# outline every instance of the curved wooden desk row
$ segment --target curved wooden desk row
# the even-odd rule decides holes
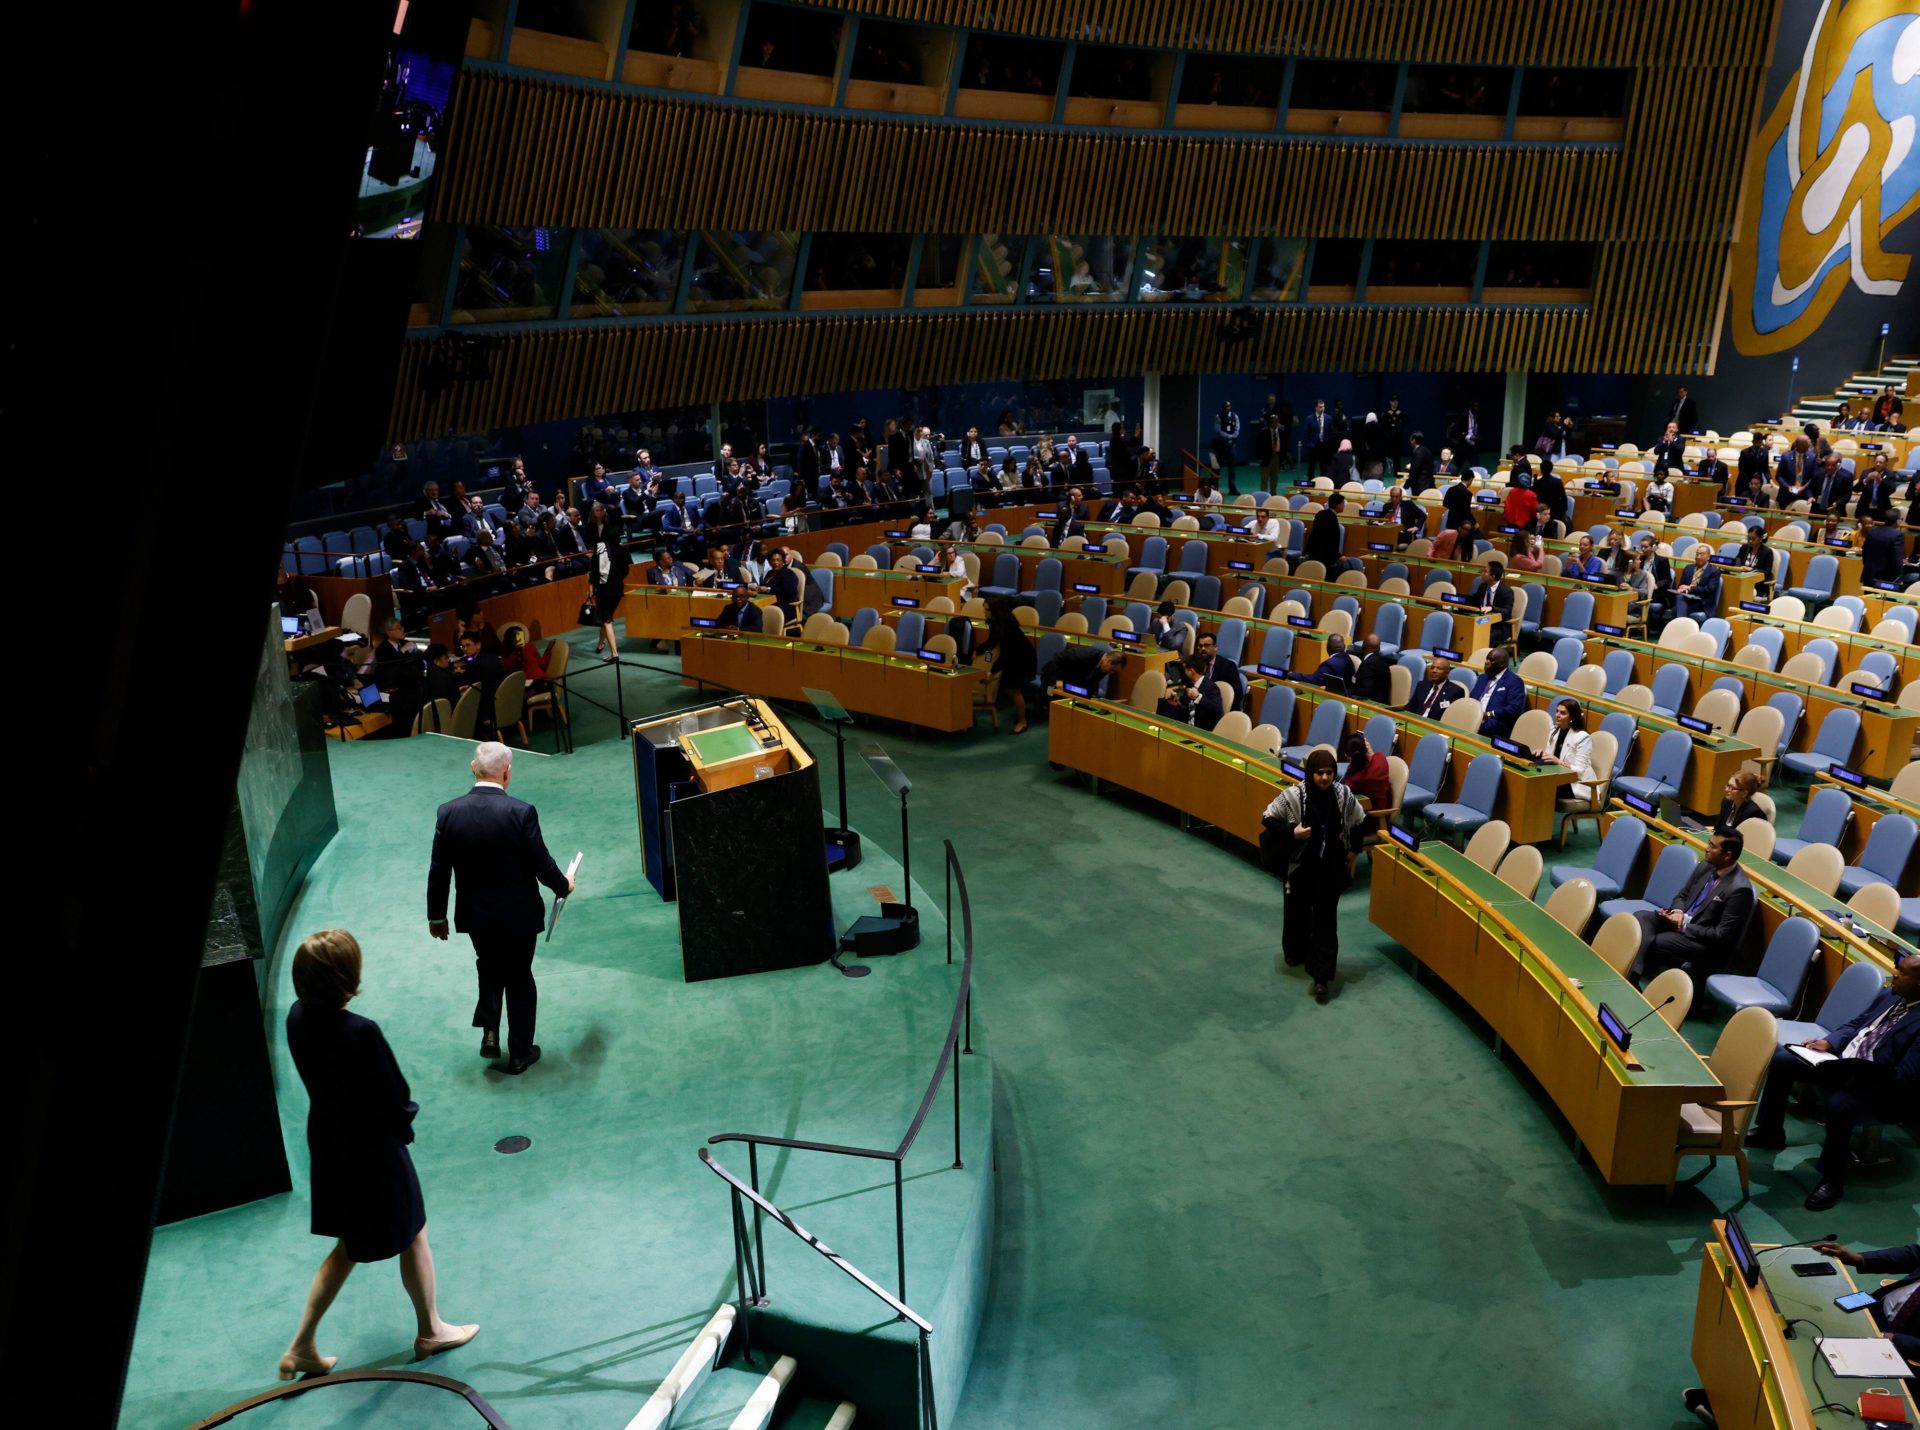
[[[1758,630],[1770,628],[1780,631],[1783,642],[1779,664],[1804,650],[1816,638],[1831,641],[1839,651],[1835,668],[1836,678],[1856,668],[1867,654],[1878,651],[1892,655],[1896,661],[1898,679],[1902,683],[1920,676],[1920,647],[1910,642],[1876,637],[1866,633],[1833,629],[1806,621],[1736,608],[1727,614],[1730,635],[1728,650],[1737,653]]]
[[[1756,1246],[1766,1283],[1751,1288],[1736,1270],[1724,1221],[1716,1219],[1703,1251],[1691,1355],[1720,1424],[1759,1427],[1769,1430],[1806,1430],[1862,1423],[1830,1411],[1815,1413],[1812,1406],[1832,1400],[1851,1412],[1862,1389],[1885,1390],[1904,1401],[1908,1424],[1920,1424],[1920,1413],[1911,1391],[1899,1381],[1836,1380],[1823,1361],[1818,1342],[1828,1337],[1877,1337],[1878,1330],[1866,1314],[1845,1312],[1833,1304],[1836,1296],[1858,1288],[1846,1266],[1806,1247],[1781,1256],[1768,1255],[1772,1247]],[[1790,1263],[1825,1262],[1838,1274],[1803,1278],[1790,1271]],[[1783,1333],[1783,1317],[1805,1323],[1791,1341]]]
[[[1722,1086],[1684,1038],[1656,1016],[1637,1023],[1630,1054],[1621,1054],[1600,1029],[1595,1007],[1604,1002],[1628,1024],[1650,1010],[1644,996],[1579,938],[1534,904],[1450,847],[1424,842],[1416,852],[1388,842],[1375,847],[1370,900],[1371,921],[1450,985],[1515,1053],[1553,1099],[1607,1182],[1613,1185],[1664,1185],[1670,1176],[1682,1105],[1719,1099]]]
[[[1852,804],[1852,817],[1838,846],[1847,864],[1857,864],[1873,828],[1880,818],[1892,814],[1900,814],[1920,824],[1920,804],[1894,796],[1888,791],[1870,787],[1859,787],[1827,773],[1815,777],[1809,796],[1821,789],[1834,788],[1848,794]],[[1915,852],[1909,859],[1907,869],[1898,886],[1902,895],[1920,895],[1920,844],[1916,844]]]
[[[1889,701],[1871,700],[1822,685],[1711,658],[1688,656],[1647,642],[1595,635],[1586,641],[1586,661],[1600,665],[1609,651],[1626,650],[1634,656],[1634,681],[1649,684],[1659,665],[1679,664],[1689,671],[1689,703],[1696,701],[1716,680],[1730,675],[1743,685],[1743,708],[1765,703],[1773,695],[1785,690],[1800,695],[1804,706],[1803,716],[1791,739],[1790,748],[1802,751],[1809,749],[1822,721],[1833,709],[1847,708],[1861,716],[1861,731],[1852,766],[1873,779],[1889,780],[1908,762],[1916,736],[1920,731],[1920,711],[1908,711]]]
[[[1118,697],[1123,700],[1130,696],[1135,685],[1142,676],[1153,671],[1166,672],[1175,658],[1175,653],[1149,645],[1123,646],[1092,633],[1085,634],[1044,626],[1026,627],[1026,633],[1036,645],[1043,636],[1053,634],[1060,635],[1068,646],[1092,648],[1103,651],[1124,647],[1130,658],[1121,676]],[[935,616],[927,619],[927,634],[939,634],[950,617]],[[878,613],[882,623],[895,626],[905,612],[897,609]],[[977,635],[985,631],[989,622],[975,617],[969,621]]]
[[[682,671],[687,684],[702,681],[761,696],[805,703],[807,687],[830,692],[849,710],[951,733],[973,727],[974,691],[986,672],[973,668],[948,669],[912,657],[784,637],[700,631],[684,635],[681,650]]]
[[[1806,918],[1816,926],[1821,940],[1821,957],[1810,975],[1803,1006],[1814,1010],[1850,962],[1869,961],[1890,977],[1897,957],[1916,949],[1911,941],[1846,909],[1840,896],[1824,894],[1781,866],[1752,853],[1743,853],[1741,866],[1756,889],[1758,917],[1750,924],[1740,968],[1756,967],[1769,940],[1782,922],[1793,915]],[[1630,817],[1646,825],[1649,837],[1641,861],[1648,872],[1668,844],[1681,843],[1701,853],[1708,837],[1706,833],[1681,829],[1656,817],[1644,815],[1615,800],[1608,818]],[[1851,931],[1854,923],[1867,930],[1864,937]],[[1844,920],[1826,913],[1829,909],[1843,911]],[[1644,878],[1628,886],[1636,890],[1644,886]]]
[[[1679,799],[1685,809],[1705,812],[1718,810],[1727,780],[1761,752],[1756,746],[1731,736],[1688,731],[1693,751]],[[1585,695],[1553,682],[1529,683],[1528,688],[1529,704],[1535,708],[1550,709],[1557,700],[1569,697],[1577,699],[1586,712],[1589,731],[1596,730],[1604,716],[1618,711],[1632,714],[1636,724],[1634,747],[1623,774],[1645,774],[1654,746],[1665,731],[1684,729],[1675,721],[1599,696]]]

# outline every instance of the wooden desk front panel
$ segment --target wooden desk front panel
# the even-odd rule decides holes
[[[1902,683],[1920,676],[1920,648],[1909,643],[1877,639],[1863,633],[1834,630],[1804,622],[1759,620],[1752,613],[1739,611],[1737,607],[1727,613],[1730,632],[1729,650],[1735,652],[1751,641],[1753,632],[1763,627],[1777,628],[1784,639],[1780,664],[1804,650],[1813,639],[1827,639],[1834,642],[1839,651],[1835,678],[1843,676],[1858,666],[1863,657],[1874,651],[1883,651],[1894,656],[1898,666],[1898,677]]]
[[[771,698],[806,704],[805,686],[830,691],[847,709],[947,732],[969,729],[973,722],[972,691],[983,677],[980,673],[938,674],[905,662],[843,658],[837,649],[784,642],[766,642],[702,636],[688,638],[682,645],[682,670],[689,682],[701,680]]]
[[[483,599],[478,606],[494,630],[515,621],[531,628],[538,622],[544,640],[575,630],[581,606],[592,594],[586,575],[582,574],[512,590]],[[430,640],[453,647],[460,622],[452,610],[434,612],[429,619]]]
[[[659,587],[640,583],[626,586],[620,612],[624,634],[628,639],[674,641],[685,639],[692,630],[691,617],[717,618],[731,599],[730,593],[679,587]],[[758,597],[755,604],[770,605],[771,597]]]
[[[1245,765],[1213,758],[1173,737],[1155,734],[1067,702],[1056,702],[1049,712],[1048,757],[1053,762],[1123,787],[1211,824],[1251,845],[1259,842],[1262,812],[1279,791],[1279,781],[1260,770],[1250,750]]]
[[[915,599],[920,603],[918,609],[924,610],[928,601],[943,595],[958,609],[963,583],[958,578],[902,573],[886,573],[843,569],[834,571],[833,615],[850,619],[861,607],[883,612],[897,608],[892,603],[895,597]]]

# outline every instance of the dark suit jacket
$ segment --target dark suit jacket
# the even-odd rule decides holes
[[[1763,444],[1754,443],[1742,449],[1739,456],[1736,471],[1740,487],[1744,491],[1749,475],[1758,474],[1764,479],[1767,475],[1771,459],[1769,449]]]
[[[1862,551],[1862,579],[1868,581],[1891,581],[1898,578],[1904,563],[1905,551],[1903,534],[1898,527],[1876,525],[1867,532]]]
[[[763,628],[761,608],[750,601],[744,606],[738,606],[730,601],[717,618],[720,628],[733,628],[750,632],[760,632]]]
[[[1514,588],[1503,580],[1493,587],[1491,609],[1502,623],[1511,621],[1514,607]],[[1470,606],[1476,610],[1484,609],[1486,599],[1486,579],[1475,582],[1469,596]]]
[[[1424,680],[1416,683],[1406,709],[1412,712],[1433,720],[1438,720],[1447,707],[1463,694],[1459,684],[1447,678],[1436,685]],[[1434,701],[1430,710],[1426,707],[1430,698]]]
[[[1875,1046],[1869,1061],[1892,1070],[1894,1087],[1920,1092],[1920,1009],[1909,1013],[1892,1027]],[[1898,1000],[1890,990],[1883,990],[1857,1018],[1829,1033],[1826,1040],[1834,1051],[1843,1053],[1855,1037]],[[1884,1094],[1888,1089],[1876,1089]]]
[[[1526,686],[1515,671],[1509,668],[1495,678],[1483,675],[1475,688],[1476,697],[1483,702],[1483,718],[1480,734],[1508,737],[1519,715],[1527,706]]]
[[[1814,479],[1814,484],[1810,490],[1814,510],[1844,509],[1852,494],[1853,485],[1851,476],[1842,470],[1836,470],[1831,479],[1831,487],[1826,473],[1821,472]]]
[[[465,795],[438,807],[428,883],[428,918],[435,921],[446,919],[450,883],[457,881],[452,924],[458,931],[535,936],[546,922],[538,886],[543,884],[559,898],[567,892],[566,878],[545,846],[535,808],[494,787],[477,785]]]
[[[820,449],[811,439],[801,441],[797,449],[794,470],[794,481],[810,490],[816,483],[821,473],[821,460]]]
[[[1377,652],[1359,661],[1351,687],[1354,696],[1383,706],[1390,701],[1392,662],[1382,653]]]
[[[1314,517],[1306,537],[1304,554],[1306,558],[1321,561],[1330,569],[1341,559],[1342,526],[1338,515],[1330,508],[1323,507]]]
[[[1657,441],[1652,448],[1654,470],[1657,472],[1684,466],[1684,451],[1686,444],[1684,436],[1670,441]]]
[[[1698,431],[1697,407],[1694,399],[1689,397],[1675,403],[1670,409],[1668,420],[1677,423],[1680,432],[1684,434]]]
[[[1662,934],[1684,938],[1704,951],[1711,951],[1720,967],[1736,952],[1755,907],[1754,890],[1745,873],[1736,866],[1723,877],[1716,892],[1700,910],[1689,918],[1685,929],[1676,931],[1661,929]],[[1703,861],[1695,869],[1682,889],[1669,906],[1683,912],[1690,906],[1714,871]]]
[[[1435,473],[1435,454],[1423,444],[1414,446],[1409,460],[1408,489],[1411,495],[1419,495],[1432,486]]]
[[[1718,601],[1721,575],[1721,568],[1711,562],[1702,567],[1695,568],[1689,561],[1684,574],[1675,582],[1676,586],[1690,583],[1691,589],[1687,594],[1688,600],[1712,606]]]
[[[1727,489],[1731,473],[1725,463],[1716,456],[1710,454],[1701,461],[1697,476],[1717,482],[1723,490]]]

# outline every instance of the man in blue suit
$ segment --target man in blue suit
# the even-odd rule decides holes
[[[1747,1143],[1748,1147],[1777,1150],[1787,1146],[1783,1117],[1795,1082],[1805,1076],[1826,1092],[1825,1136],[1817,1165],[1821,1179],[1804,1204],[1810,1211],[1823,1211],[1841,1199],[1851,1154],[1850,1141],[1855,1126],[1862,1115],[1886,1121],[1908,1116],[1920,1101],[1920,954],[1908,954],[1899,961],[1888,986],[1859,1016],[1825,1036],[1800,1044],[1814,1053],[1833,1053],[1835,1058],[1812,1067],[1790,1048],[1779,1049],[1774,1056]]]
[[[1526,684],[1509,667],[1510,656],[1505,649],[1495,648],[1488,653],[1483,673],[1471,692],[1471,698],[1481,702],[1483,717],[1480,734],[1508,738],[1515,722],[1527,706]]]
[[[1693,546],[1693,563],[1675,583],[1674,592],[1676,613],[1680,616],[1703,618],[1713,616],[1718,611],[1721,575],[1719,567],[1711,563],[1712,549],[1708,542],[1698,541]]]
[[[560,870],[544,843],[535,807],[507,795],[513,752],[504,744],[486,741],[477,747],[471,766],[476,782],[466,795],[438,807],[428,888],[429,932],[436,940],[449,938],[447,911],[450,885],[458,882],[451,926],[468,935],[475,952],[479,989],[472,1025],[483,1029],[482,1056],[499,1056],[498,1032],[503,996],[509,1019],[509,1061],[502,1070],[518,1076],[540,1058],[540,1048],[533,1041],[538,998],[532,968],[537,938],[547,918],[538,887],[545,885],[557,898],[571,894],[575,881]]]

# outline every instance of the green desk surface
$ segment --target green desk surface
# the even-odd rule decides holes
[[[762,746],[745,723],[736,723],[698,732],[683,737],[683,741],[707,765],[760,753]]]
[[[1334,696],[1317,687],[1289,681],[1297,691],[1299,701],[1315,705],[1327,698],[1340,700],[1353,712],[1368,718],[1381,714],[1389,714],[1398,730],[1414,733],[1442,733],[1448,737],[1450,745],[1477,754],[1498,754],[1504,770],[1526,778],[1540,778],[1571,783],[1575,777],[1566,767],[1548,762],[1508,755],[1494,750],[1488,739],[1435,721],[1430,721],[1395,708],[1362,700],[1350,694]],[[1272,686],[1284,683],[1265,676],[1251,675],[1250,685]]]
[[[983,668],[964,666],[954,668],[922,661],[913,652],[886,652],[822,641],[809,641],[799,637],[743,632],[718,635],[704,631],[699,634],[700,639],[732,641],[751,646],[832,654],[845,661],[915,669],[925,674],[950,678],[975,676],[984,673]]]
[[[1867,700],[1816,682],[1789,679],[1776,672],[1740,665],[1721,659],[1688,655],[1650,643],[1609,636],[1592,636],[1603,649],[1617,649],[1644,654],[1656,662],[1677,664],[1728,675],[1803,695],[1811,690],[1827,703],[1851,708],[1864,713],[1877,713],[1895,721],[1920,713],[1906,710],[1891,702]]]
[[[1820,1389],[1837,1383],[1818,1348],[1818,1342],[1827,1337],[1877,1337],[1880,1333],[1865,1311],[1847,1312],[1834,1305],[1834,1297],[1848,1289],[1851,1275],[1841,1263],[1805,1247],[1774,1253],[1762,1250],[1758,1254],[1766,1281],[1783,1317],[1809,1323],[1815,1328],[1810,1334],[1805,1324],[1786,1346],[1808,1400],[1815,1405],[1826,1399],[1851,1406],[1860,1390],[1875,1386],[1899,1392],[1900,1382],[1851,1380],[1837,1382],[1841,1392],[1823,1397]],[[1836,1276],[1800,1278],[1789,1267],[1807,1261],[1825,1262],[1837,1272]],[[1830,1411],[1815,1411],[1811,1418],[1816,1425],[1860,1425],[1859,1420]],[[1864,1279],[1867,1286],[1877,1286],[1877,1276]]]
[[[1440,877],[1441,896],[1452,898],[1455,889],[1469,896],[1470,902],[1491,906],[1518,931],[1529,952],[1553,964],[1563,974],[1578,981],[1585,996],[1596,1005],[1604,1001],[1630,1023],[1649,1007],[1641,993],[1579,938],[1534,903],[1448,845],[1424,842],[1418,853]],[[1632,1070],[1610,1056],[1608,1061],[1625,1081],[1633,1084],[1711,1086],[1717,1082],[1689,1043],[1657,1016],[1640,1023],[1633,1034],[1631,1051],[1643,1066]],[[1594,1024],[1581,1019],[1591,1040],[1611,1051],[1612,1045]]]
[[[1594,707],[1604,707],[1607,713],[1622,711],[1633,714],[1639,727],[1662,733],[1669,730],[1685,730],[1677,721],[1622,704],[1607,696],[1586,696],[1557,684],[1528,683],[1528,693],[1543,696],[1550,701],[1563,697],[1570,697],[1582,703],[1589,711],[1589,718]],[[1686,731],[1695,747],[1717,753],[1742,750],[1757,750],[1755,746],[1731,736]],[[1599,728],[1596,720],[1593,728]]]

